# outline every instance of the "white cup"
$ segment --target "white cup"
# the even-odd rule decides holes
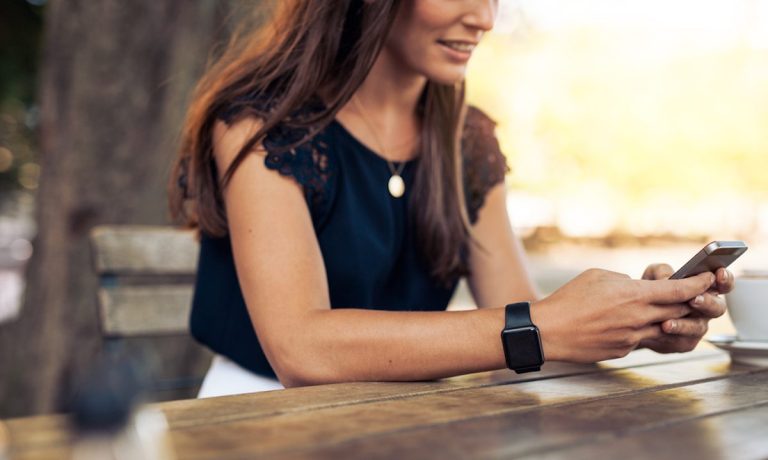
[[[736,279],[733,291],[725,295],[730,316],[737,331],[739,339],[743,341],[768,341],[768,270],[745,270],[742,275]]]

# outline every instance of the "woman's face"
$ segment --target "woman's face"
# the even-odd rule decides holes
[[[403,0],[389,36],[384,48],[389,52],[407,68],[438,82],[450,84],[461,81],[465,76],[467,64],[475,47],[486,32],[492,29],[497,15],[498,7],[498,0]]]

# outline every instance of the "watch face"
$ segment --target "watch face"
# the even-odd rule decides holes
[[[543,364],[543,358],[541,350],[541,345],[538,328],[532,326],[518,328],[503,331],[503,343],[506,360],[509,368],[516,369],[538,366]]]

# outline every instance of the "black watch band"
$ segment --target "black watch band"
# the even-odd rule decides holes
[[[539,331],[530,318],[530,302],[519,302],[505,306],[505,326],[501,334],[501,338],[506,361],[508,367],[518,373],[539,371],[544,361]]]
[[[505,307],[505,329],[512,329],[527,326],[533,326],[533,324],[530,315],[530,302],[520,302],[518,303],[510,304]]]

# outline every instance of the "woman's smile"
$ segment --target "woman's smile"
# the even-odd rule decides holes
[[[464,80],[468,63],[475,48],[484,34],[492,29],[497,15],[498,7],[498,0],[409,0],[403,2],[386,44],[385,51],[395,58],[398,68],[407,69],[418,75],[443,84],[453,84]]]
[[[438,40],[437,43],[444,49],[446,53],[451,59],[462,62],[466,62],[470,59],[472,52],[477,45],[477,43],[463,40]]]

